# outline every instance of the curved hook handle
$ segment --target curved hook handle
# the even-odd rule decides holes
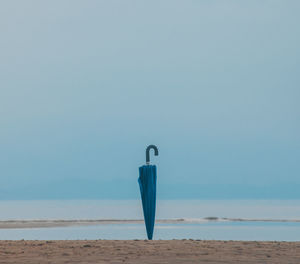
[[[146,150],[146,164],[149,164],[150,162],[150,149],[153,149],[154,151],[155,156],[158,156],[158,148],[154,145],[149,145]]]

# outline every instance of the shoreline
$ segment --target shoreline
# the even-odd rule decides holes
[[[28,228],[44,228],[57,227],[80,226],[100,225],[121,224],[143,224],[145,220],[139,219],[81,219],[75,220],[53,219],[49,219],[45,220],[0,220],[0,229],[14,229],[19,228],[23,229]],[[210,222],[245,222],[284,223],[300,223],[300,219],[253,219],[231,218],[205,217],[204,218],[194,219],[187,219],[183,218],[173,219],[160,219],[156,220],[156,223],[163,224],[198,224]]]

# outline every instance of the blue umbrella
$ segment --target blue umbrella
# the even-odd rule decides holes
[[[139,169],[139,173],[140,175],[138,180],[140,188],[142,203],[147,234],[149,240],[153,240],[152,239],[154,228],[155,219],[156,199],[156,183],[157,179],[156,170],[156,165],[150,165],[150,159],[149,155],[150,149],[154,149],[155,156],[159,155],[157,147],[153,145],[149,145],[146,150],[146,165],[141,166]]]

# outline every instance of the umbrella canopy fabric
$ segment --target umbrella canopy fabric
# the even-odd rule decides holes
[[[154,228],[155,219],[156,201],[156,184],[157,180],[156,167],[155,165],[144,165],[139,168],[139,177],[138,181],[139,183],[142,202],[144,217],[146,227],[147,235],[149,240],[152,240]]]

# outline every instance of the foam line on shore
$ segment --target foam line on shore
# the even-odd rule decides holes
[[[0,221],[0,229],[21,228],[45,228],[56,227],[79,226],[97,225],[122,224],[143,224],[145,220],[139,219],[86,219],[78,220],[50,219],[45,220],[4,220]],[[277,222],[288,223],[286,222],[296,223],[300,223],[300,219],[259,219],[237,218],[230,218],[208,217],[202,218],[188,218],[166,219],[160,219],[156,220],[156,223],[165,224],[198,224],[210,222]]]

